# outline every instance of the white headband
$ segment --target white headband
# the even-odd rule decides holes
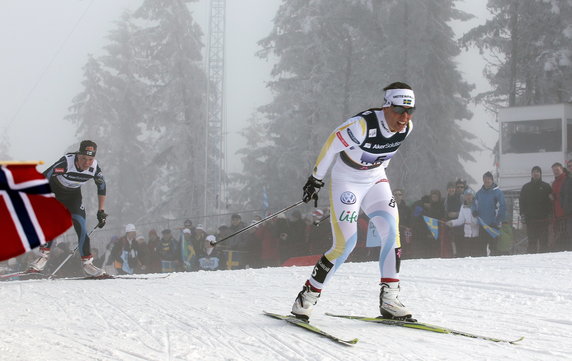
[[[406,106],[415,107],[415,99],[414,92],[409,89],[388,89],[385,93],[384,100],[386,101],[382,107],[388,107],[392,105],[402,106]]]

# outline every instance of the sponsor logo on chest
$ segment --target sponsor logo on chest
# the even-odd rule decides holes
[[[389,143],[381,144],[375,144],[373,145],[373,149],[384,149],[388,148],[399,147],[401,143],[400,141],[398,142]]]

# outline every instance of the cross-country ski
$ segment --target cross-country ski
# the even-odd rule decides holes
[[[356,338],[348,340],[342,339],[327,332],[316,326],[298,318],[292,315],[282,315],[263,311],[264,314],[270,317],[286,321],[286,322],[299,327],[316,334],[329,339],[336,342],[346,345],[355,345],[359,340]]]
[[[435,325],[422,322],[414,322],[376,317],[357,316],[349,315],[343,315],[328,313],[325,314],[332,317],[334,317],[376,323],[385,325],[402,327],[428,331],[431,332],[457,335],[496,342],[504,342],[513,344],[523,340],[525,337],[521,337],[511,340],[479,335],[463,331],[456,330],[448,327]]]

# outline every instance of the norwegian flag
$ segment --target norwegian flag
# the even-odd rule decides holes
[[[17,256],[54,239],[71,227],[72,221],[70,213],[54,196],[45,177],[36,171],[36,164],[0,165],[0,261]]]

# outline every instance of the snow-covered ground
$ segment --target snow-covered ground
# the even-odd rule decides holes
[[[419,320],[451,327],[469,332],[505,338],[526,337],[519,344],[513,345],[328,317],[323,312],[378,315],[378,268],[375,262],[344,264],[325,290],[315,310],[312,323],[342,338],[360,338],[356,346],[344,346],[285,323],[262,315],[262,310],[288,314],[293,299],[312,269],[305,267],[172,274],[169,278],[146,280],[39,280],[0,282],[0,323],[2,330],[0,341],[0,360],[296,360],[572,360],[572,252],[547,254],[465,259],[408,260],[402,263],[402,299]]]

